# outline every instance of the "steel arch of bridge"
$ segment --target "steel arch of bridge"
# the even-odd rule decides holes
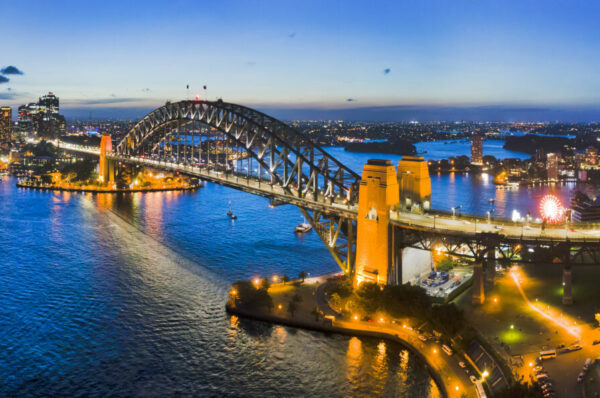
[[[183,101],[167,104],[155,110],[138,122],[116,147],[117,155],[135,156],[139,154],[145,144],[153,143],[155,145],[166,137],[170,128],[178,124],[197,121],[220,131],[257,161],[260,167],[270,175],[270,184],[277,184],[298,197],[309,197],[316,201],[326,201],[333,202],[334,198],[345,198],[345,203],[357,205],[360,176],[331,156],[306,136],[282,122],[265,114],[247,107],[220,101]]]
[[[331,156],[306,136],[284,123],[265,114],[247,107],[220,101],[182,101],[167,104],[151,112],[135,125],[116,147],[113,159],[120,161],[128,161],[145,154],[148,146],[153,153],[163,144],[168,141],[172,131],[188,123],[197,122],[218,130],[231,141],[227,144],[241,149],[258,162],[258,180],[262,179],[261,168],[269,174],[267,183],[280,186],[289,196],[290,202],[298,206],[305,217],[312,225],[340,268],[347,274],[353,273],[356,242],[356,223],[353,217],[339,213],[340,207],[333,213],[308,204],[303,197],[314,203],[343,205],[347,209],[358,205],[358,190],[360,183],[360,176]],[[190,174],[203,178],[202,173],[196,173],[193,168]],[[189,167],[181,167],[176,170],[186,173]],[[248,172],[253,167],[248,165]]]

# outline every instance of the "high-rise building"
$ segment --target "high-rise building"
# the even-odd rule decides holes
[[[594,166],[598,164],[598,152],[596,148],[591,146],[587,148],[585,152],[586,162],[589,165]]]
[[[483,165],[483,135],[480,133],[474,133],[471,138],[471,164],[478,165]]]
[[[12,110],[9,106],[0,107],[0,145],[5,146],[12,141]]]
[[[554,153],[548,153],[547,156],[546,168],[547,170],[547,180],[552,181],[557,181],[558,179],[558,155]]]
[[[66,130],[66,121],[64,117],[59,114],[59,99],[55,96],[53,92],[49,92],[48,94],[40,97],[37,103],[31,103],[23,105],[19,107],[17,124],[20,131],[27,133],[34,133],[43,138],[55,138],[57,135],[64,134]]]
[[[45,110],[46,113],[53,116],[58,115],[59,111],[59,98],[55,96],[53,92],[49,92],[48,94],[43,96],[39,98],[38,105]]]

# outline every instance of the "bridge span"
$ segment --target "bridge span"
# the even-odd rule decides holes
[[[103,139],[101,147],[85,147],[62,141],[56,143],[61,149],[100,156],[104,181],[111,184],[120,164],[136,165],[184,174],[268,198],[275,204],[291,204],[297,206],[311,224],[342,270],[353,277],[356,282],[402,283],[402,252],[407,248],[443,251],[456,256],[469,257],[475,260],[473,303],[482,303],[484,298],[483,283],[485,278],[493,280],[496,260],[513,262],[562,263],[564,267],[564,303],[571,303],[570,280],[572,264],[600,264],[600,224],[550,224],[515,222],[507,219],[462,215],[458,217],[441,211],[405,211],[400,203],[398,182],[401,178],[389,161],[371,161],[365,165],[361,176],[339,162],[307,137],[285,124],[250,108],[218,101],[182,101],[175,103],[168,103],[147,115],[112,149],[111,139]]]

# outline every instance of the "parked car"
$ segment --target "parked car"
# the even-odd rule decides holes
[[[471,382],[475,384],[477,382],[477,378],[473,375],[469,375],[471,376],[469,378]]]
[[[458,364],[460,367],[464,369],[465,367],[466,369],[466,364],[462,361],[461,360]]]

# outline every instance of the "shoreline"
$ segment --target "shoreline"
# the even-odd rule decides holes
[[[442,377],[424,355],[414,346],[409,342],[395,335],[384,332],[360,329],[341,326],[328,325],[322,322],[311,322],[287,318],[274,315],[249,311],[232,306],[227,302],[225,308],[228,314],[264,322],[325,333],[332,333],[358,337],[366,337],[382,339],[399,344],[418,357],[424,364],[428,372],[434,381],[439,390],[442,397],[449,398],[448,389],[445,384]]]
[[[204,186],[201,184],[193,186],[181,188],[156,188],[144,189],[140,188],[132,189],[100,189],[96,188],[92,189],[86,188],[68,188],[62,187],[40,186],[25,184],[17,182],[16,186],[20,188],[37,189],[47,191],[81,192],[82,193],[127,193],[150,192],[180,191],[191,191],[199,189]]]

